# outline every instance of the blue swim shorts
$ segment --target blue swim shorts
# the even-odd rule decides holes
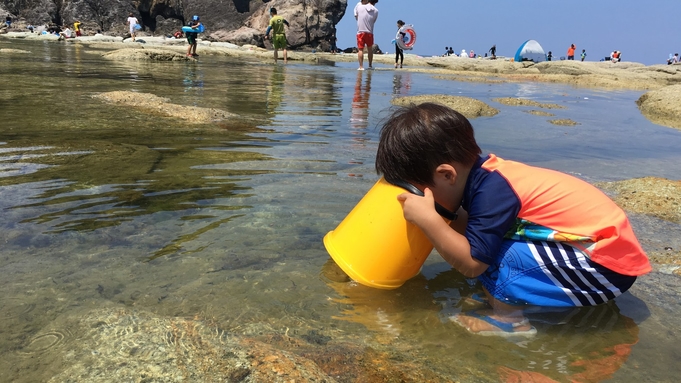
[[[619,274],[592,261],[581,251],[565,243],[537,241],[527,241],[505,240],[496,263],[492,265],[478,278],[486,290],[499,301],[512,305],[529,305],[559,307],[594,306],[611,300],[625,292],[633,285],[636,277]]]

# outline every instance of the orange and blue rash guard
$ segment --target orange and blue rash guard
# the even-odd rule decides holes
[[[575,177],[559,172],[502,159],[491,154],[486,158],[479,158],[469,174],[461,206],[468,212],[469,218],[465,235],[469,241],[473,257],[487,264],[494,264],[505,239],[520,239],[564,242],[583,251],[592,261],[623,275],[638,276],[651,271],[649,260],[641,247],[623,210],[601,191],[592,185]]]

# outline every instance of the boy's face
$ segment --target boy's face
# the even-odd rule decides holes
[[[415,184],[422,192],[426,187],[430,189],[433,194],[434,200],[445,208],[453,212],[457,211],[461,203],[461,198],[460,193],[457,189],[456,184],[456,178],[457,174],[452,167],[444,167],[440,166],[434,173],[433,181],[433,185],[429,185]]]

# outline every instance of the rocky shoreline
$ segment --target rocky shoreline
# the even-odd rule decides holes
[[[538,63],[519,63],[501,58],[496,60],[449,57],[422,57],[406,53],[404,71],[428,73],[444,80],[491,83],[510,82],[537,82],[569,84],[573,86],[617,90],[647,91],[636,101],[641,113],[654,123],[681,130],[681,65],[659,65],[647,66],[637,63],[621,63],[561,61]],[[0,54],[17,51],[11,47],[11,39],[48,40],[65,44],[84,44],[107,59],[122,60],[182,61],[196,59],[184,56],[186,41],[182,39],[148,36],[139,36],[135,42],[114,36],[97,35],[59,41],[56,36],[32,34],[27,32],[11,32],[0,36],[10,40],[9,47],[0,49]],[[681,221],[681,181],[647,177],[596,185],[607,192],[614,193],[614,200],[628,212],[650,216],[678,225]],[[223,55],[268,61],[272,60],[272,52],[253,45],[239,45],[223,42],[199,41],[199,52],[203,55]],[[464,112],[470,118],[495,115],[497,111],[479,100],[459,96],[431,95],[413,99],[396,99],[393,103],[433,101],[444,103]],[[663,244],[649,253],[658,270],[681,275],[681,249]],[[104,102],[119,103],[164,114],[172,113],[174,106],[165,105],[163,99],[151,106],[146,96],[144,105],[135,102],[139,98],[129,94],[108,94],[100,96]],[[338,54],[289,51],[289,60],[307,62],[356,62],[356,54]],[[529,99],[505,98],[494,100],[505,105],[534,107],[552,110],[560,105],[530,103]],[[207,110],[192,110],[193,115],[201,116],[202,121],[229,118],[223,111]],[[374,62],[387,65],[392,71],[393,55],[374,55]],[[555,124],[572,125],[577,123],[570,120],[552,120]],[[535,110],[527,112],[548,116],[552,113]]]

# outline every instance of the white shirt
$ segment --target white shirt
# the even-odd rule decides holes
[[[128,23],[131,27],[135,25],[136,24],[138,24],[138,20],[134,17],[128,17],[127,21]]]
[[[373,33],[374,25],[378,17],[378,9],[369,3],[367,4],[361,4],[357,6],[357,19],[358,33],[364,32],[365,33]]]

